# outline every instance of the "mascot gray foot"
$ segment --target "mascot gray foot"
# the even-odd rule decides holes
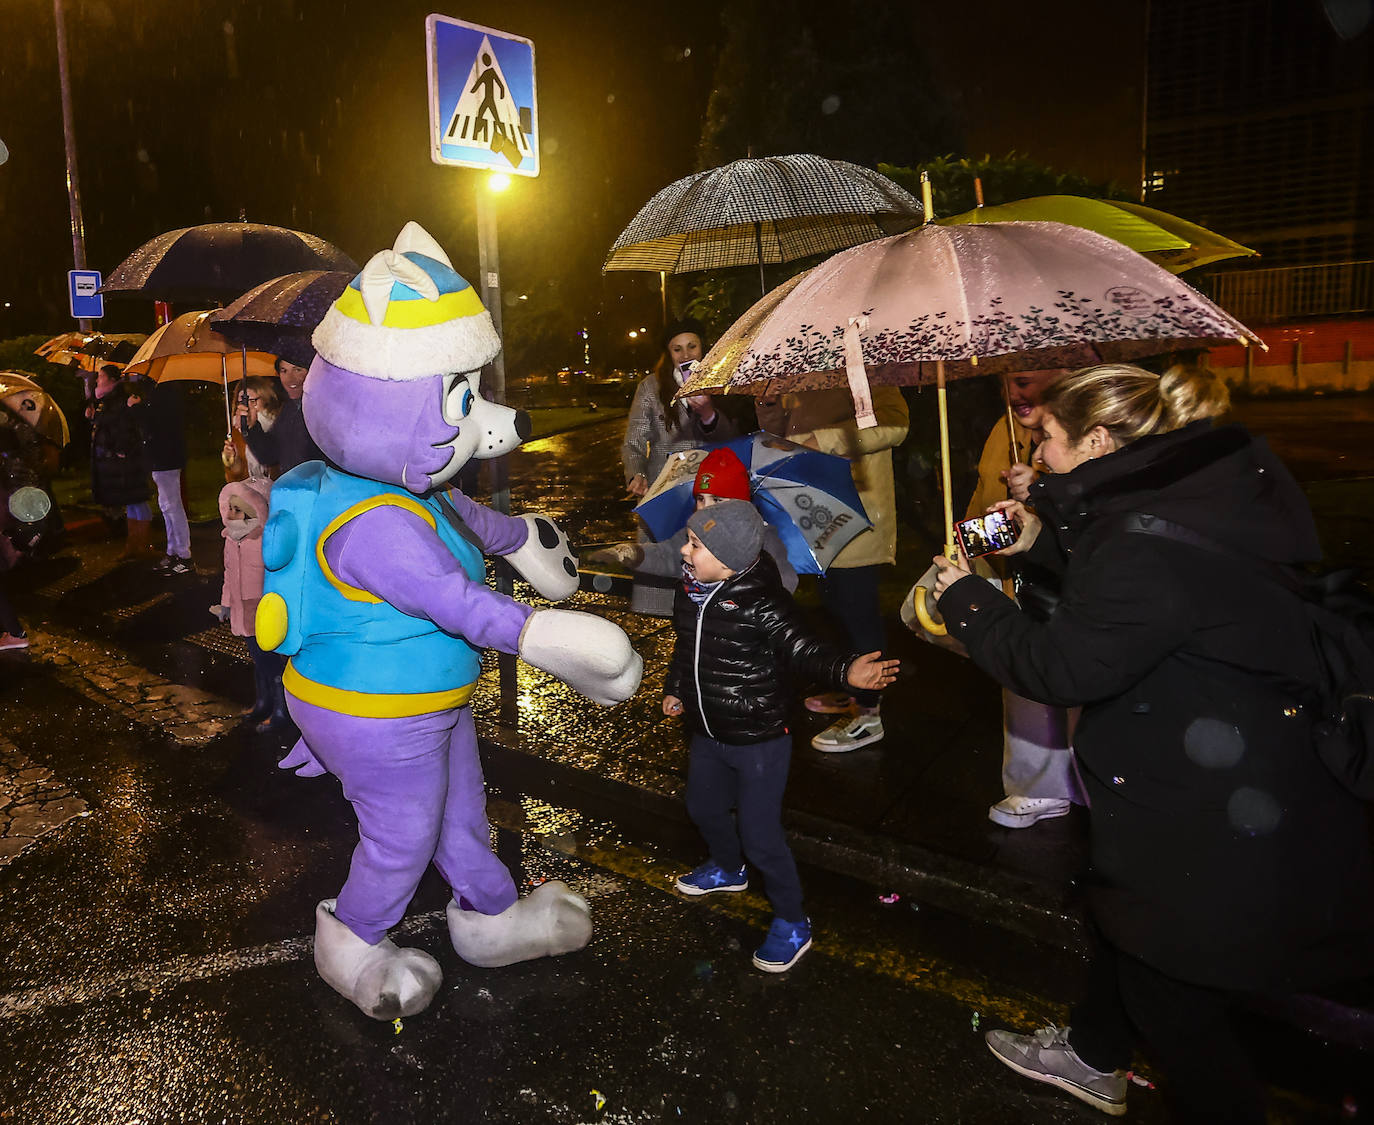
[[[499,915],[486,915],[463,909],[452,899],[447,908],[448,927],[453,948],[465,962],[480,967],[497,967],[546,956],[555,956],[579,950],[586,946],[592,934],[589,905],[561,881],[553,880],[542,884]]]
[[[375,945],[367,944],[334,916],[335,899],[321,901],[317,906],[314,954],[317,971],[323,980],[371,1018],[387,1021],[421,1012],[429,1005],[441,982],[442,976],[438,963],[422,950],[398,947],[387,937]]]

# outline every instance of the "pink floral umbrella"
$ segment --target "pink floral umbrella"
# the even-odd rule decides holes
[[[948,553],[954,558],[945,385],[947,379],[1034,369],[1073,368],[1103,362],[1125,362],[1176,350],[1202,348],[1224,342],[1261,343],[1253,333],[1180,279],[1117,242],[1085,229],[1052,222],[1014,222],[971,226],[926,226],[843,251],[762,298],[711,349],[680,394],[741,393],[757,395],[849,385],[859,427],[874,426],[869,384],[937,384]]]
[[[798,391],[852,384],[856,358],[867,383],[910,385],[936,381],[939,363],[946,378],[1132,360],[1169,351],[1233,342],[1259,342],[1252,332],[1184,282],[1115,241],[1081,228],[1048,221],[947,227],[931,225],[845,250],[764,297],[711,349],[682,393],[760,393],[775,379],[778,389]]]

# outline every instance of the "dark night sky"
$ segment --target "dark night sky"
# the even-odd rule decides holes
[[[477,173],[433,166],[428,157],[423,24],[433,0],[66,0],[89,263],[107,272],[137,245],[165,229],[239,216],[313,231],[337,243],[361,263],[412,217],[431,229],[469,278],[477,271],[471,197]],[[517,180],[501,202],[502,281],[511,293],[551,286],[550,295],[590,317],[602,305],[609,332],[653,317],[657,276],[620,274],[601,280],[598,265],[615,234],[657,189],[691,170],[722,32],[719,0],[687,4],[650,0],[579,3],[470,0],[444,13],[529,36],[536,43],[543,173],[537,180]],[[1143,0],[1112,6],[1081,0],[1037,5],[989,0],[972,16],[950,4],[906,4],[931,66],[958,113],[968,154],[1015,149],[1064,169],[1131,182],[1138,173]],[[0,40],[0,135],[11,152],[0,173],[0,302],[0,337],[66,328],[65,270],[71,269],[52,0],[4,0]],[[146,303],[108,301],[106,328],[147,330],[152,320]]]

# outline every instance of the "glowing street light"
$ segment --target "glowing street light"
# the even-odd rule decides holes
[[[505,192],[511,186],[511,177],[503,173],[493,173],[488,178],[487,185],[489,190],[495,193]]]

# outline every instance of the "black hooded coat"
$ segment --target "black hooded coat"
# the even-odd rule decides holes
[[[1313,750],[1308,698],[1319,672],[1306,611],[1296,597],[1244,560],[1287,565],[1318,559],[1320,550],[1310,510],[1296,482],[1267,446],[1239,427],[1202,423],[1146,439],[1033,485],[1030,502],[1045,524],[1029,558],[1062,571],[1063,599],[1047,623],[1033,621],[982,579],[961,579],[940,598],[940,613],[980,667],[1015,692],[1049,704],[1085,708],[1073,742],[1091,804],[1092,913],[1105,937],[1118,948],[1180,980],[1227,989],[1286,990],[1367,973],[1374,953],[1374,885],[1367,809],[1332,777]],[[1147,513],[1183,525],[1242,557],[1125,529],[1127,513]]]

